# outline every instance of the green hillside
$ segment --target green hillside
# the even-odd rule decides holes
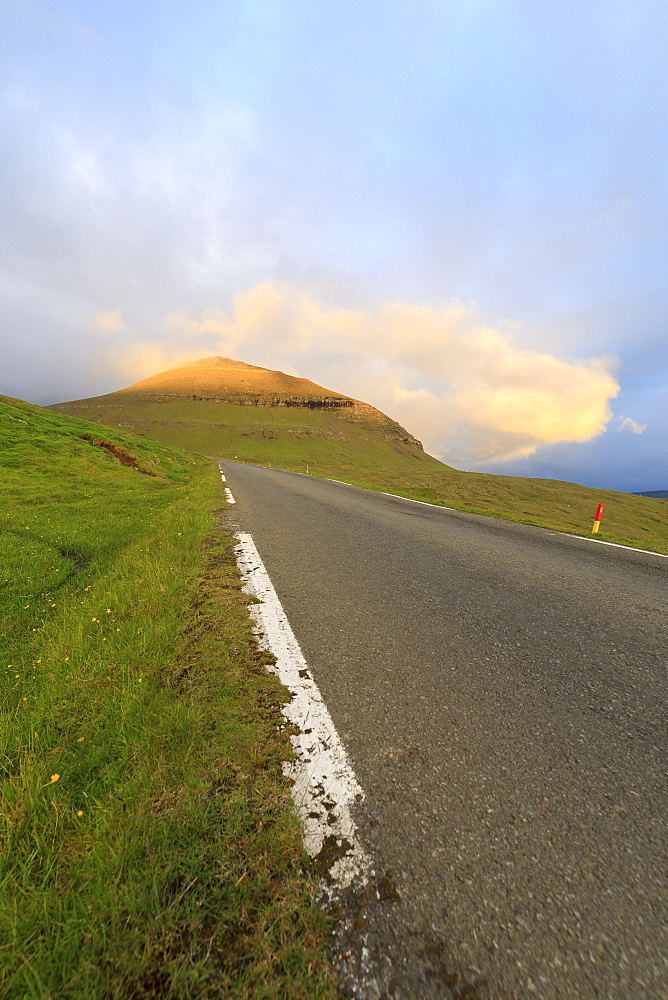
[[[421,444],[407,430],[373,407],[303,379],[225,358],[213,357],[181,365],[111,394],[53,405],[52,409],[113,427],[127,429],[174,446],[205,455],[292,469],[319,468],[328,474],[335,469],[394,470],[405,473],[425,468],[442,469],[443,465],[423,451]]]
[[[310,877],[282,766],[292,753],[279,710],[285,694],[256,647],[233,556],[233,541],[220,530],[215,512],[223,501],[216,464],[117,430],[103,428],[0,396],[0,906],[0,994],[9,1000],[89,997],[93,1000],[176,997],[334,997],[326,954],[327,926],[315,902],[315,877]]]
[[[303,407],[248,406],[222,401],[171,400],[160,402],[127,399],[111,403],[101,399],[98,403],[83,401],[79,403],[59,404],[51,409],[71,413],[105,425],[130,430],[173,446],[205,455],[295,470],[317,467],[327,474],[340,469],[361,470],[365,469],[392,470],[408,473],[420,469],[443,469],[442,464],[415,445],[387,435],[384,426],[344,420],[334,412]]]

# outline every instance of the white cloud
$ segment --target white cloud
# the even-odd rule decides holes
[[[628,417],[620,418],[620,423],[617,429],[619,432],[624,431],[628,431],[636,435],[640,435],[646,430],[649,425],[647,424],[641,424],[637,422],[632,418]]]
[[[455,302],[441,309],[389,301],[374,310],[332,308],[292,285],[266,282],[234,297],[230,311],[210,307],[197,316],[184,311],[167,316],[164,341],[160,345],[144,342],[122,351],[122,373],[140,378],[186,359],[214,354],[240,358],[259,365],[298,371],[319,383],[369,401],[391,415],[424,441],[426,448],[454,462],[469,463],[527,457],[542,446],[565,442],[585,442],[604,431],[611,418],[610,401],[620,392],[610,358],[564,360],[553,355],[520,347],[501,329],[485,325],[475,307]],[[638,426],[627,418],[622,425],[638,433]]]

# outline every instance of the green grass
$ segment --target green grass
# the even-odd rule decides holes
[[[129,399],[112,405],[62,404],[63,410],[109,426],[126,428],[176,447],[201,454],[290,469],[320,468],[391,469],[407,472],[424,468],[444,468],[439,462],[416,447],[391,438],[385,425],[352,421],[331,411],[296,407],[249,406],[207,401],[148,402]]]
[[[449,467],[413,447],[391,439],[381,426],[347,421],[331,412],[292,407],[255,407],[205,401],[146,402],[120,396],[116,404],[64,404],[69,409],[98,422],[127,427],[161,441],[208,455],[290,470],[314,474],[464,510],[578,534],[589,534],[598,502],[606,504],[599,539],[668,553],[668,501],[612,491],[593,489],[567,482],[462,472]]]
[[[1,528],[0,627],[0,837],[0,995],[9,998],[81,998],[333,997],[336,993],[326,958],[327,924],[314,902],[316,881],[307,868],[281,765],[291,752],[278,709],[285,695],[255,645],[229,539],[217,529],[214,511],[221,498],[217,470],[211,462],[2,397],[0,401]],[[97,441],[136,457],[134,469]]]

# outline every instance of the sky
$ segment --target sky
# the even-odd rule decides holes
[[[466,470],[555,478],[626,491],[668,489],[668,4],[660,0],[139,0],[0,0],[0,393],[43,404],[110,392],[188,359],[220,355],[295,374],[372,403],[404,425],[444,462]]]

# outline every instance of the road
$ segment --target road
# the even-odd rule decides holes
[[[382,891],[380,900],[361,908],[349,937],[348,986],[359,997],[581,1000],[664,1000],[668,994],[666,859],[666,701],[668,560],[505,521],[430,507],[340,484],[263,468],[223,463],[237,505],[229,510],[230,526],[251,532],[367,796],[357,813],[362,840],[389,875],[397,893]],[[367,985],[355,987],[360,939],[366,949]]]

